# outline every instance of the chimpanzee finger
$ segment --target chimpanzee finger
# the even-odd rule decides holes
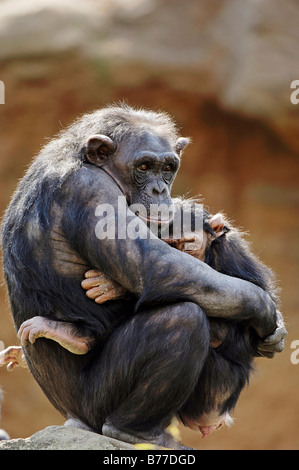
[[[94,269],[92,269],[85,272],[85,278],[87,279],[97,277],[103,275],[103,273],[98,270]]]
[[[255,356],[259,357],[263,357],[272,358],[276,355],[274,354],[276,353],[272,352],[258,351],[258,354]]]
[[[18,363],[16,362],[10,362],[7,366],[7,371],[10,372],[16,367],[18,366]]]
[[[102,295],[106,294],[107,292],[106,290],[101,287],[97,286],[87,290],[86,292],[86,296],[91,299],[93,300]]]
[[[101,295],[96,298],[95,297],[95,302],[99,304],[102,304],[110,300],[112,300],[116,298],[113,294],[111,296],[111,291],[107,293]]]
[[[33,343],[35,339],[33,339],[33,335],[34,333],[36,338],[37,337],[36,332],[36,328],[32,328],[34,327],[32,325],[28,323],[27,325],[22,324],[22,329],[18,331],[18,336],[20,340],[20,342],[22,346],[26,346],[28,342],[28,341],[32,343]]]
[[[271,345],[263,343],[262,343],[258,346],[258,350],[260,351],[271,352],[282,352],[284,348],[285,343],[284,340],[281,340],[281,341],[275,344],[271,344]]]
[[[6,355],[1,357],[0,360],[0,366],[6,365],[12,361],[16,360],[15,359],[15,357],[12,353],[11,355]]]
[[[5,365],[10,362],[18,362],[18,359],[21,352],[22,348],[18,346],[11,346],[0,352],[0,366],[3,365]]]
[[[269,345],[275,344],[278,343],[287,337],[288,333],[286,329],[284,327],[280,327],[276,329],[274,333],[263,340],[263,343]]]
[[[17,333],[17,335],[22,345],[22,337],[23,337],[26,326],[25,325],[26,322],[25,322],[23,323],[22,323]]]
[[[45,319],[38,316],[29,319],[22,323],[18,331],[17,336],[19,337],[21,345],[25,347],[28,342],[28,341],[33,344],[36,341],[34,340],[40,336],[41,336],[43,323],[44,323]]]
[[[23,336],[24,332],[26,329],[27,328],[31,326],[32,322],[32,318],[29,319],[25,321],[21,324],[17,333],[17,335],[19,339]]]
[[[102,283],[106,282],[106,278],[102,273],[102,275],[83,280],[81,283],[81,286],[86,290],[88,290],[92,288],[102,284]]]
[[[26,346],[26,345],[28,341],[29,331],[31,330],[26,330],[26,328],[24,329],[23,330],[21,335],[18,335],[19,339],[20,339],[20,343],[22,346]]]
[[[117,290],[113,290],[115,291],[109,290],[110,291],[99,296],[95,299],[95,302],[99,304],[102,304],[110,300],[114,300],[123,299],[127,298],[127,291],[125,289],[121,289]]]

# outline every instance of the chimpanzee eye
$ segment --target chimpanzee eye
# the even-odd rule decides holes
[[[172,167],[169,165],[167,165],[165,169],[165,171],[171,171]]]
[[[172,171],[173,167],[172,165],[168,164],[163,168],[164,173],[165,172],[169,172]]]
[[[147,171],[148,169],[148,165],[144,163],[145,164],[143,164],[139,166],[138,165],[138,170],[143,171]]]

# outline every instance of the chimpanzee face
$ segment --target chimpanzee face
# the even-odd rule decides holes
[[[188,139],[181,138],[173,145],[165,138],[154,132],[144,131],[139,131],[134,138],[132,137],[124,138],[117,148],[109,137],[97,135],[92,136],[88,139],[86,155],[89,161],[102,168],[115,180],[126,197],[129,205],[137,204],[145,210],[138,211],[138,215],[144,219],[151,220],[151,205],[164,205],[171,206],[171,199],[170,192],[172,184],[180,164],[180,154],[183,149],[188,143]]]

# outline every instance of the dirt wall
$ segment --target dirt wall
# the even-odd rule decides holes
[[[174,194],[201,195],[212,212],[223,210],[236,224],[248,232],[254,250],[265,263],[272,267],[277,274],[281,289],[281,307],[286,319],[289,335],[284,352],[272,360],[260,359],[256,361],[256,372],[248,389],[242,394],[235,411],[235,423],[231,429],[223,429],[203,441],[198,433],[182,429],[185,443],[200,449],[299,449],[299,365],[292,364],[290,358],[292,341],[299,338],[299,308],[298,285],[299,265],[298,230],[299,186],[299,156],[295,141],[290,138],[299,129],[294,124],[281,128],[267,117],[248,112],[240,107],[226,105],[220,95],[197,85],[197,72],[175,64],[170,68],[144,66],[137,57],[128,62],[108,64],[102,60],[91,59],[71,50],[52,53],[3,57],[0,66],[0,78],[5,84],[5,105],[0,105],[0,210],[2,215],[18,182],[33,157],[45,142],[79,115],[111,102],[124,99],[132,105],[165,110],[175,117],[182,130],[182,134],[192,137],[192,144],[185,153],[174,187]],[[47,426],[62,423],[63,419],[50,405],[28,372],[19,369],[10,374],[3,367],[0,371],[0,384],[5,392],[1,424],[12,437],[26,437]],[[0,291],[0,338],[7,346],[17,342],[11,318],[4,285]],[[122,28],[127,25],[122,18]]]

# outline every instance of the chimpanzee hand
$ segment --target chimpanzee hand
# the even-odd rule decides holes
[[[269,335],[260,342],[258,346],[258,356],[268,357],[269,358],[273,358],[276,352],[281,352],[284,348],[284,341],[288,334],[284,324],[283,318],[281,313],[277,310],[277,325],[276,329],[273,334]]]
[[[89,298],[95,300],[96,303],[101,304],[111,300],[123,299],[128,297],[128,291],[119,284],[104,275],[104,274],[97,270],[90,270],[85,273],[86,280],[82,281],[81,286],[87,291],[86,294]]]
[[[27,364],[23,353],[22,347],[18,346],[11,346],[0,352],[0,366],[5,365],[7,366],[7,371],[12,371],[15,367],[19,366],[25,368],[27,368]]]

